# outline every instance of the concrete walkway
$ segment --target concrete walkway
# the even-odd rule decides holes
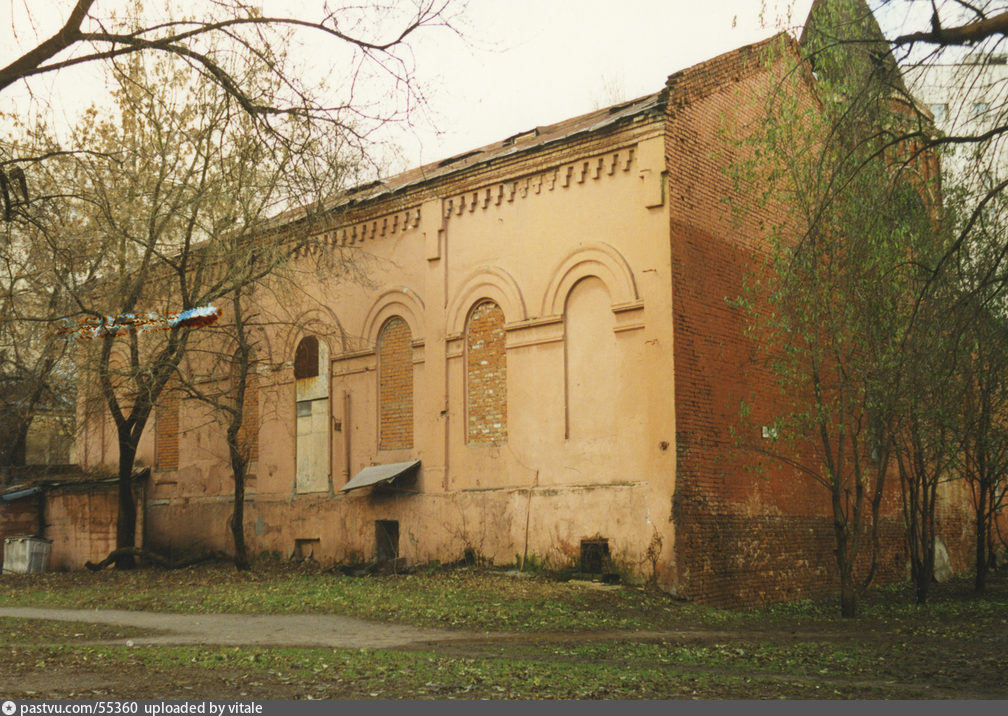
[[[486,633],[469,632],[372,622],[339,615],[249,615],[221,614],[181,614],[89,609],[57,609],[26,607],[0,607],[0,617],[70,621],[133,627],[156,630],[159,634],[112,641],[108,643],[130,643],[134,645],[185,644],[242,646],[365,648],[400,648],[428,643],[481,639],[494,636]]]

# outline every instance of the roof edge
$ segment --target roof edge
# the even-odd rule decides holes
[[[770,54],[778,47],[784,52],[792,54],[795,59],[800,59],[799,45],[796,39],[787,31],[781,31],[765,39],[739,47],[669,75],[666,84],[670,106],[686,104],[703,99],[724,86],[727,79],[736,82],[751,76],[766,67],[766,62],[774,57]]]

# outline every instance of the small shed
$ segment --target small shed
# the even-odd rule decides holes
[[[116,547],[116,530],[118,510],[117,476],[81,470],[78,466],[40,466],[10,469],[3,476],[8,485],[0,489],[0,544],[7,538],[31,536],[51,540],[49,570],[56,571],[81,569],[87,561],[101,561]],[[145,469],[133,475],[133,489],[137,504],[137,542],[142,544],[145,489],[150,470]],[[0,553],[0,570],[3,565]]]

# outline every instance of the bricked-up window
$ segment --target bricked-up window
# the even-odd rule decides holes
[[[294,368],[294,375],[295,379],[311,378],[319,375],[319,348],[318,339],[313,336],[307,336],[300,341],[295,351]]]
[[[622,374],[621,352],[614,329],[615,321],[611,307],[612,301],[605,285],[598,277],[586,277],[578,282],[569,293],[565,308],[564,327],[566,435],[567,439],[596,441],[600,444],[612,438],[621,399],[621,380],[610,378]]]
[[[392,317],[382,326],[378,341],[379,385],[379,448],[384,450],[409,448],[413,447],[413,369],[412,336],[408,325],[401,317]]]
[[[179,463],[179,395],[175,390],[165,389],[158,400],[155,410],[155,470],[177,470]]]
[[[507,441],[507,400],[506,387],[507,379],[505,345],[504,314],[497,304],[487,301],[477,305],[470,315],[466,330],[467,439],[469,443],[502,443]]]

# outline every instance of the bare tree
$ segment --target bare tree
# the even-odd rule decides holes
[[[880,9],[911,11],[913,5],[924,6],[925,12],[916,14],[917,26],[905,25],[891,41],[895,48],[908,48],[915,45],[926,45],[934,47],[949,47],[974,45],[988,39],[1003,37],[1008,31],[1008,10],[1003,3],[986,1],[968,2],[964,0],[881,0],[878,4]],[[927,27],[921,26],[926,19]]]
[[[199,15],[181,15],[194,12],[185,2],[166,0],[163,12],[146,11],[141,3],[128,4],[125,12],[112,0],[77,0],[51,35],[39,28],[57,10],[26,5],[27,27],[11,25],[9,46],[24,45],[23,36],[35,37],[21,56],[0,69],[0,91],[29,87],[29,104],[18,109],[23,117],[33,114],[41,104],[56,104],[57,98],[30,91],[33,81],[84,66],[103,68],[108,78],[113,64],[131,57],[160,58],[218,88],[232,99],[234,110],[254,118],[263,135],[283,135],[291,115],[324,123],[344,139],[343,154],[356,153],[353,163],[373,171],[382,164],[375,161],[376,133],[391,122],[412,121],[414,110],[425,102],[417,80],[410,44],[417,32],[439,29],[455,33],[451,23],[464,0],[369,0],[366,4],[333,7],[321,0],[315,14],[266,16],[258,6],[239,0],[218,0],[204,5]],[[9,215],[8,205],[12,200],[30,208],[33,182],[30,165],[48,155],[35,155],[16,143],[0,148],[0,196],[5,201],[0,217]],[[296,64],[286,59],[287,49],[297,47],[305,56]],[[272,78],[269,92],[248,80],[252,76]],[[243,57],[246,66],[239,70],[233,61],[235,53]],[[63,151],[87,150],[64,142]],[[315,66],[306,71],[307,56]]]
[[[953,233],[940,260],[932,268],[932,280],[921,288],[928,292],[945,279],[939,274],[956,270],[984,216],[1008,187],[1005,140],[1008,129],[1008,74],[985,71],[1005,64],[1008,4],[998,0],[815,0],[812,8],[836,8],[846,17],[831,27],[811,28],[819,38],[818,47],[803,58],[813,66],[832,53],[853,51],[867,56],[875,64],[899,69],[889,83],[890,97],[917,115],[917,122],[905,122],[896,130],[879,128],[877,156],[891,154],[899,145],[915,147],[911,160],[927,154],[943,155],[946,185],[970,183],[970,190],[947,195],[955,200],[958,222],[948,224]],[[917,96],[924,95],[937,67],[957,68],[944,79],[950,96],[928,108]],[[889,40],[885,47],[878,45],[876,17]],[[950,173],[949,155],[955,155],[957,178]],[[872,76],[854,72],[851,82],[862,82]],[[970,99],[978,90],[986,95],[981,102]],[[990,274],[991,280],[999,280],[1004,270]]]
[[[64,293],[58,285],[40,285],[39,276],[44,274],[45,258],[25,249],[24,238],[32,233],[32,227],[12,222],[3,225],[3,245],[0,252],[0,393],[0,467],[25,465],[28,433],[42,407],[50,418],[48,432],[53,438],[63,433],[64,442],[72,441],[72,418],[62,417],[73,414],[74,384],[67,347],[49,328],[50,322],[56,319],[64,308]]]
[[[909,309],[922,284],[928,281],[928,268],[936,258],[922,254],[919,239],[908,246],[923,269],[915,272],[917,280],[905,285],[901,316],[902,337],[898,379],[894,384],[894,419],[891,426],[893,449],[900,482],[905,530],[910,561],[910,572],[917,603],[926,604],[935,574],[936,540],[937,536],[936,511],[941,485],[953,479],[959,441],[956,437],[958,408],[956,391],[959,366],[958,335],[945,322],[952,304],[947,295],[938,295],[917,308],[917,314],[911,321]],[[926,226],[920,232],[927,235]]]
[[[60,282],[76,306],[76,316],[85,320],[85,334],[94,336],[93,345],[84,346],[82,365],[88,371],[114,424],[118,447],[119,505],[117,548],[134,547],[136,510],[131,481],[139,440],[162,393],[178,376],[178,368],[197,328],[175,320],[159,326],[162,330],[146,330],[150,311],[165,316],[199,308],[234,295],[236,288],[254,282],[271,271],[286,249],[281,236],[275,246],[261,237],[263,223],[277,207],[299,202],[308,187],[317,191],[315,164],[340,168],[339,135],[320,132],[320,126],[301,115],[290,115],[280,141],[272,142],[260,132],[254,118],[239,111],[232,96],[214,83],[183,74],[171,63],[130,61],[118,68],[118,116],[85,122],[74,138],[78,146],[96,147],[96,153],[71,157],[74,208],[80,220],[76,233],[60,237],[51,250],[65,262],[55,264],[51,281]],[[243,80],[269,85],[274,81],[252,66]],[[310,221],[315,204],[298,211],[303,223]],[[116,565],[131,567],[132,554],[123,552]]]
[[[304,228],[321,208],[324,198],[359,176],[354,174],[370,157],[370,133],[385,122],[405,116],[418,97],[407,40],[419,29],[447,25],[447,2],[381,3],[332,10],[325,6],[317,18],[271,17],[239,0],[215,1],[199,18],[154,18],[137,8],[120,17],[100,14],[101,0],[79,0],[58,30],[0,70],[0,90],[87,63],[102,63],[111,79],[115,108],[108,117],[95,108],[85,113],[67,140],[48,151],[37,151],[24,135],[2,148],[0,159],[5,219],[16,213],[33,221],[45,201],[62,201],[71,225],[40,232],[35,241],[52,260],[40,277],[71,304],[55,314],[87,322],[83,330],[66,332],[94,342],[78,341],[84,384],[99,395],[114,424],[118,449],[119,499],[118,548],[135,546],[136,507],[130,484],[138,443],[159,396],[178,375],[178,367],[190,343],[193,327],[175,320],[152,332],[147,314],[173,315],[218,300],[242,302],[243,288],[275,267],[282,251],[263,252],[260,232],[265,218],[287,209],[286,223]],[[284,52],[297,39],[313,38],[339,58],[347,82],[339,93],[310,86]],[[394,84],[383,100],[355,94],[376,73]],[[43,196],[33,175],[41,166],[57,183]],[[217,251],[215,241],[225,235],[236,250],[226,256]],[[133,554],[124,550],[116,566],[132,566]]]
[[[66,310],[67,294],[59,283],[50,281],[53,258],[44,239],[60,233],[72,225],[74,220],[62,202],[46,199],[58,191],[55,177],[49,172],[56,165],[47,165],[34,173],[32,211],[27,211],[28,200],[24,172],[17,173],[17,181],[4,186],[4,222],[0,224],[0,400],[4,404],[0,422],[0,465],[19,465],[25,462],[27,436],[38,411],[44,407],[50,418],[50,428],[64,430],[66,444],[72,441],[73,418],[52,420],[53,416],[72,415],[75,385],[72,357],[65,344],[50,327]],[[38,129],[27,136],[29,152],[38,156],[53,156],[59,153],[44,129]],[[24,128],[15,118],[3,117],[16,131]],[[9,153],[10,144],[1,143],[0,154]]]
[[[354,50],[358,61],[368,62],[392,75],[406,86],[410,86],[412,67],[404,50],[407,39],[421,28],[449,24],[448,0],[424,0],[332,9],[323,2],[316,17],[265,16],[256,5],[237,0],[219,0],[209,5],[204,17],[180,19],[169,17],[145,22],[134,14],[121,17],[100,13],[107,3],[100,0],[76,0],[59,29],[0,70],[0,90],[23,81],[87,63],[120,59],[134,53],[159,53],[176,57],[227,93],[240,108],[251,115],[264,116],[281,113],[331,110],[319,101],[304,102],[311,96],[285,68],[274,62],[275,50],[291,31]],[[292,91],[297,102],[284,104],[281,94],[264,98],[235,71],[226,56],[235,49],[254,59]]]
[[[266,295],[278,303],[286,303],[307,270],[324,270],[328,277],[350,273],[354,266],[354,247],[330,248],[324,267],[317,267],[304,250],[316,240],[312,235],[326,220],[327,215],[305,218],[297,222],[293,231],[274,222],[261,221],[253,233],[226,233],[219,236],[205,250],[212,261],[230,267],[224,274],[225,282],[221,287],[222,315],[218,321],[192,337],[176,376],[181,395],[209,407],[222,428],[233,485],[233,511],[229,521],[236,569],[248,569],[250,565],[244,534],[244,512],[246,485],[250,465],[258,452],[258,397],[260,368],[276,363],[265,334],[276,327],[278,316],[261,314],[259,307]],[[318,184],[336,184],[345,168],[338,161],[302,167],[303,176],[310,179],[301,190],[312,192]],[[246,168],[253,175],[262,168],[254,163]],[[289,302],[302,306],[305,299],[298,292],[298,298]],[[257,211],[244,222],[254,227]],[[315,147],[321,156],[327,156],[321,147]],[[281,178],[274,174],[267,182]],[[249,156],[238,150],[238,157]]]

